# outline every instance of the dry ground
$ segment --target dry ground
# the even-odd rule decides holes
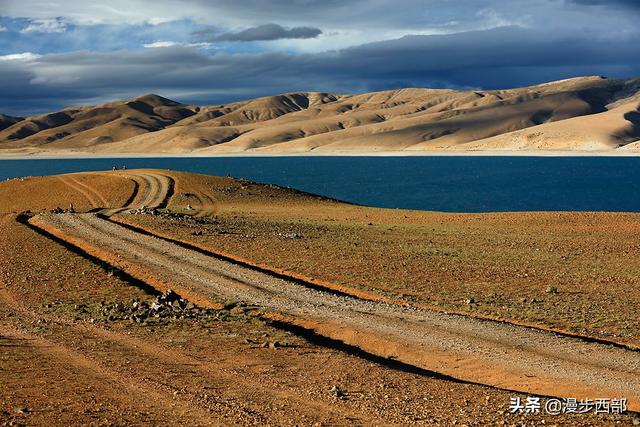
[[[0,260],[1,418],[11,423],[46,424],[55,418],[59,423],[132,424],[393,424],[540,425],[542,417],[506,414],[508,399],[516,393],[434,378],[425,372],[368,356],[332,343],[321,343],[298,337],[247,313],[225,310],[184,319],[152,320],[143,324],[103,316],[103,307],[152,299],[151,290],[134,287],[131,280],[70,250],[17,222],[15,212],[65,207],[72,203],[77,211],[101,207],[97,195],[74,182],[75,191],[66,190],[67,179],[34,179],[0,184],[1,222]],[[588,266],[587,250],[607,254],[632,243],[636,215],[536,214],[529,217],[530,228],[519,215],[457,215],[364,209],[284,190],[225,179],[171,173],[177,179],[169,211],[194,213],[204,218],[178,220],[150,215],[127,215],[126,219],[197,243],[214,246],[244,258],[360,289],[365,288],[419,302],[452,306],[598,334],[606,328],[590,327],[586,319],[570,316],[581,305],[591,310],[583,315],[608,318],[608,330],[620,340],[637,343],[633,328],[637,321],[629,312],[637,302],[632,274],[637,247],[628,246],[620,264],[611,256],[602,257],[603,275]],[[566,263],[575,274],[593,278],[585,284],[569,280],[550,283],[560,292],[547,295],[543,266],[552,256],[533,257],[544,242],[557,244],[558,256],[575,253]],[[127,178],[76,174],[73,178],[120,206],[129,199],[134,184]],[[546,424],[593,425],[633,422],[629,417],[547,417]],[[531,314],[523,312],[521,298],[540,299]],[[473,285],[461,287],[455,280],[479,278]],[[450,247],[463,252],[455,256],[437,252]],[[590,295],[604,277],[610,285],[598,287],[599,296]],[[217,202],[214,210],[203,209],[207,199]],[[541,235],[540,230],[555,230],[555,237]],[[527,265],[521,277],[507,277]],[[609,301],[613,308],[602,302],[609,296],[620,296]],[[569,292],[581,285],[579,298]]]
[[[128,220],[213,248],[290,271],[360,289],[367,289],[418,303],[532,323],[640,346],[640,319],[637,315],[640,299],[640,214],[612,213],[525,213],[459,214],[378,209],[348,205],[292,192],[263,186],[191,176],[185,185],[210,191],[221,207],[214,222],[186,223],[153,216],[134,216]],[[168,208],[182,213],[187,202],[179,184]]]

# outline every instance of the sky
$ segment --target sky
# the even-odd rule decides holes
[[[640,77],[640,0],[286,0],[54,0],[0,0],[0,113],[23,116],[53,111],[67,106],[93,104],[154,93],[189,104],[212,105],[262,96],[299,91],[352,93],[409,87],[427,87],[469,89],[490,89],[516,87],[577,76],[598,75],[616,78]]]

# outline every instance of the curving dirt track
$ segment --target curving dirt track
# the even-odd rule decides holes
[[[207,217],[214,216],[218,212],[219,208],[219,203],[212,197],[206,194],[202,193],[195,193],[194,195],[198,200],[199,202],[195,210],[194,216],[201,217]]]
[[[61,176],[61,181],[85,196],[101,215],[87,214],[38,215],[30,220],[32,224],[160,289],[175,288],[193,300],[205,305],[214,301],[241,301],[261,307],[273,319],[312,330],[319,334],[357,347],[376,355],[398,360],[417,367],[469,382],[485,384],[505,389],[550,396],[587,398],[602,397],[626,397],[631,410],[640,410],[640,352],[518,326],[366,299],[306,286],[300,282],[262,272],[125,227],[104,218],[133,209],[165,207],[171,198],[175,184],[175,178],[162,172],[141,170],[104,173],[132,180],[135,184],[133,193],[122,206],[111,208],[99,192],[72,175]],[[193,193],[198,202],[192,214],[196,216],[214,215],[220,204],[207,194]],[[14,331],[5,331],[7,336],[19,334]]]
[[[123,206],[112,208],[104,209],[99,212],[104,215],[111,216],[129,209],[137,209],[145,207],[150,208],[158,208],[166,206],[166,204],[173,188],[174,182],[173,178],[167,175],[158,173],[130,172],[121,171],[113,173],[117,176],[129,179],[136,183],[134,194],[132,194],[128,202]]]
[[[348,410],[332,407],[321,402],[311,402],[295,394],[276,390],[249,377],[238,383],[234,374],[226,369],[224,361],[216,363],[209,360],[205,361],[165,347],[86,323],[81,324],[33,311],[0,287],[0,314],[19,319],[23,325],[11,325],[0,322],[0,338],[10,342],[26,341],[39,360],[54,364],[58,370],[74,369],[74,375],[90,383],[90,388],[97,388],[105,401],[114,400],[121,406],[132,412],[141,412],[146,415],[171,413],[172,421],[184,425],[228,425],[230,419],[241,420],[244,424],[263,425],[270,421],[260,415],[258,408],[267,407],[274,398],[281,404],[280,415],[294,412],[310,416],[316,413],[326,414],[329,420],[353,417],[363,424],[377,424],[373,418],[363,418]],[[200,395],[186,392],[176,386],[175,377],[187,377],[195,372],[199,380],[196,389],[205,389],[213,384],[223,385],[224,394],[214,400],[204,398]],[[50,331],[44,336],[30,332],[23,324],[46,322]],[[125,366],[120,366],[109,357],[111,353],[96,351],[96,347],[101,347],[119,355]],[[166,423],[166,419],[147,419],[148,424],[158,425]],[[128,369],[128,363],[137,365],[136,369]],[[144,396],[144,399],[132,399],[131,396]],[[244,362],[240,354],[238,363]]]
[[[429,370],[467,381],[536,394],[569,397],[627,397],[630,409],[640,410],[640,352],[633,351],[511,325],[451,315],[415,308],[365,300],[306,287],[297,282],[279,278],[185,248],[158,238],[141,234],[92,214],[39,215],[31,220],[32,224],[47,231],[151,284],[178,289],[200,300],[236,300],[263,307],[275,319],[312,329],[320,334],[361,348],[371,353],[395,359]],[[135,204],[162,205],[168,196],[167,180],[145,173],[146,189]]]
[[[61,175],[57,178],[74,191],[80,194],[96,209],[100,208],[99,213],[105,216],[112,216],[132,209],[151,208],[162,208],[166,206],[172,194],[175,184],[175,179],[170,175],[155,171],[116,171],[110,172],[82,173]],[[82,182],[78,177],[92,175],[99,175],[107,177],[118,177],[130,180],[134,183],[134,190],[127,202],[120,206],[112,206],[98,190]],[[219,210],[221,204],[210,195],[203,192],[194,192],[190,191],[190,195],[196,200],[189,214],[195,217],[213,217]]]
[[[100,193],[90,186],[87,185],[79,180],[77,174],[68,174],[66,175],[62,175],[58,177],[63,183],[75,191],[79,193],[88,200],[91,205],[95,208],[108,206],[108,203],[104,197]]]

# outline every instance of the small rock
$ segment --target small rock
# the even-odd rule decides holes
[[[476,303],[475,302],[475,300],[473,298],[469,298],[465,300],[465,303],[469,305],[472,304]]]
[[[228,312],[232,315],[240,315],[245,313],[246,312],[246,308],[237,306],[233,308]]]
[[[261,346],[262,348],[277,349],[278,347],[282,347],[282,345],[277,341],[264,341]]]
[[[557,294],[558,292],[558,291],[557,287],[551,286],[550,286],[546,288],[545,292],[548,293],[553,294]]]
[[[176,292],[170,289],[165,293],[165,294],[160,297],[161,298],[165,301],[170,302],[177,301],[175,300],[180,300],[181,298]]]
[[[330,392],[335,398],[339,399],[343,399],[347,396],[346,395],[339,387],[335,386],[333,386],[330,390]]]

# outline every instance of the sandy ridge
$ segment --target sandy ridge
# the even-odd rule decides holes
[[[283,94],[217,106],[189,106],[155,95],[150,95],[101,105],[67,109],[43,116],[25,118],[0,132],[0,151],[5,154],[74,155],[80,153],[97,155],[132,154],[180,154],[209,155],[249,153],[273,155],[299,153],[413,153],[494,151],[511,153],[544,151],[601,153],[636,152],[640,149],[640,79],[610,80],[596,75],[564,80],[522,88],[482,91],[409,88],[368,93],[343,95],[309,92]],[[131,126],[132,121],[145,126]]]

